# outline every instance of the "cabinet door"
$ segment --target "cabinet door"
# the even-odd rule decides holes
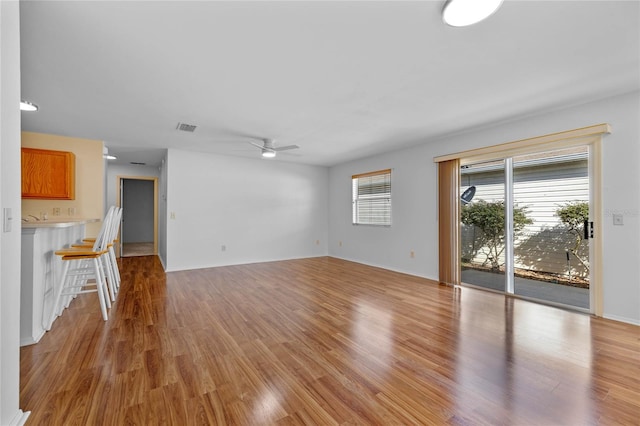
[[[35,199],[60,199],[71,200],[75,199],[75,156],[72,152],[45,150],[28,148],[22,148],[22,198]]]

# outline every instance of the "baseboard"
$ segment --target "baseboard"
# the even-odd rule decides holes
[[[170,272],[168,271],[167,270],[166,265],[162,257],[158,254],[157,256],[162,266],[164,271],[166,272]]]
[[[383,265],[366,262],[360,260],[344,257],[333,255],[328,255],[330,257],[364,265],[384,269],[390,271],[412,276],[417,277],[436,282],[438,282],[438,278],[435,278],[419,274],[413,271],[404,270]]]
[[[13,425],[20,426],[25,424],[27,419],[31,413],[30,411],[24,412],[22,410],[18,410],[18,411],[12,420],[11,419],[10,425]]]
[[[43,329],[39,335],[35,339],[32,337],[24,337],[20,339],[20,346],[26,346],[38,343],[42,337],[43,337],[47,330]]]
[[[615,321],[626,323],[633,325],[636,325],[640,326],[640,320],[623,317],[615,315],[610,315],[607,314],[603,315],[603,318]]]
[[[245,259],[222,263],[199,265],[184,265],[176,267],[172,267],[168,269],[165,266],[165,272],[176,272],[194,270],[214,268],[230,266],[234,266],[255,264],[275,262],[304,259],[326,257],[332,257],[323,253],[318,255],[313,255],[297,257],[262,259]]]

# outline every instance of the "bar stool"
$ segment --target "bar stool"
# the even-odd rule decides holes
[[[106,235],[107,249],[107,253],[103,254],[102,258],[110,296],[113,302],[119,290],[121,280],[114,248],[114,244],[116,243],[120,225],[120,220],[122,216],[122,208],[113,206],[110,209],[112,216],[110,225]],[[90,248],[95,242],[96,238],[85,238],[82,243],[72,245],[73,248]]]
[[[115,251],[114,246],[118,241],[118,235],[120,227],[123,210],[121,207],[115,207],[118,209],[112,222],[112,233],[110,237],[109,242],[107,246],[108,249],[110,262],[112,266],[112,270],[114,275],[114,282],[116,290],[116,294],[119,289],[121,281],[121,277],[119,272],[119,268]]]
[[[59,250],[54,253],[62,258],[63,268],[60,284],[56,290],[54,300],[51,317],[47,329],[50,330],[55,318],[61,314],[63,307],[60,306],[60,300],[62,296],[76,296],[84,293],[97,292],[102,315],[104,322],[108,319],[107,309],[111,307],[110,295],[106,283],[106,277],[105,273],[108,269],[103,262],[104,254],[108,253],[107,246],[108,231],[114,217],[115,207],[111,207],[105,217],[100,231],[93,245],[89,247],[72,247]],[[95,283],[88,282],[93,278]]]

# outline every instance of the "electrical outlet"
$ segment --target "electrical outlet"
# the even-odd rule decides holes
[[[415,253],[412,249],[410,252],[410,258],[415,258]]]
[[[171,212],[170,215],[170,219],[176,219],[176,217],[175,212]]]
[[[58,207],[54,207],[52,211],[53,216],[60,216],[60,208]]]
[[[316,240],[315,244],[316,242],[316,245],[318,245],[320,244],[320,240]]]
[[[226,251],[226,245],[222,245],[221,247],[221,251],[224,251],[222,252]]]
[[[621,214],[613,214],[613,225],[618,226],[623,226],[624,224],[623,219],[623,215]]]
[[[75,216],[76,212],[76,208],[74,207],[69,207],[68,210],[68,216]]]
[[[339,247],[342,247],[342,241],[339,241]]]

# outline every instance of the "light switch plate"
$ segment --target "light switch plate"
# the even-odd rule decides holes
[[[10,208],[3,208],[3,232],[8,233],[6,232],[11,232],[12,228],[12,209]]]

